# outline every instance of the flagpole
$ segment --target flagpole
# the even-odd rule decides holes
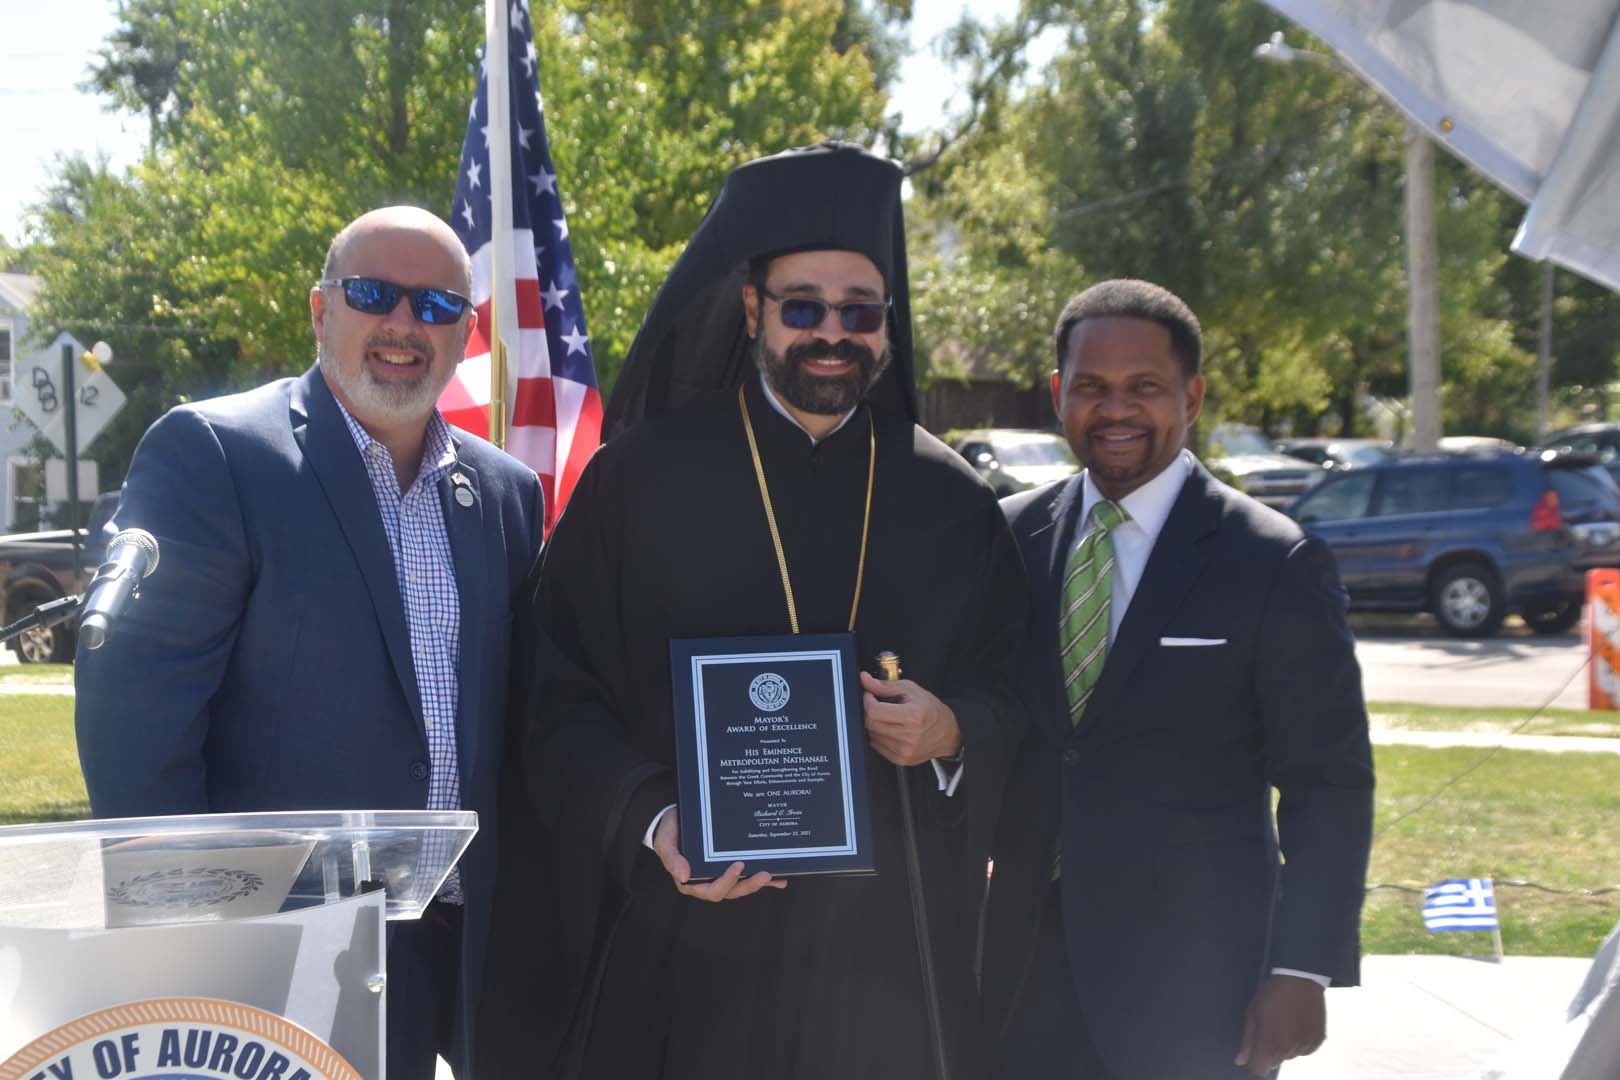
[[[495,446],[505,449],[508,432],[508,357],[509,323],[515,316],[511,260],[512,200],[510,157],[510,97],[506,10],[504,0],[485,0],[486,41],[485,62],[488,97],[491,209],[489,326],[486,331],[490,345],[490,384],[489,439]]]

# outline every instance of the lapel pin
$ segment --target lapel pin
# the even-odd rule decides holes
[[[465,475],[458,471],[451,474],[451,481],[455,489],[454,496],[458,504],[464,508],[471,508],[475,502],[475,496]]]

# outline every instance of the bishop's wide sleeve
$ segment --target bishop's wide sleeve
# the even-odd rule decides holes
[[[623,532],[613,523],[624,520],[608,465],[609,453],[599,453],[585,470],[544,551],[530,613],[549,642],[549,672],[527,723],[523,754],[529,789],[541,821],[580,849],[599,853],[611,878],[627,888],[646,822],[675,800],[675,780],[669,769],[637,750],[628,730],[631,708],[620,603]]]
[[[986,498],[987,508],[969,519],[968,527],[978,534],[980,557],[961,583],[968,602],[949,649],[948,677],[938,694],[954,713],[963,738],[963,775],[959,802],[954,792],[950,804],[937,803],[934,810],[947,818],[970,813],[969,805],[1000,806],[1001,789],[1013,755],[1023,736],[1024,718],[1018,701],[1018,671],[1024,633],[1026,595],[1021,558],[1004,515],[994,501]]]

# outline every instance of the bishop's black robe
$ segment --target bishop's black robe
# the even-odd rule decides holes
[[[716,904],[680,895],[642,838],[650,821],[676,799],[669,639],[790,633],[780,575],[735,394],[704,408],[644,422],[600,449],[585,472],[544,555],[534,613],[557,656],[532,708],[523,747],[526,789],[543,822],[546,865],[530,887],[554,891],[530,910],[531,931],[554,934],[552,953],[534,974],[537,1008],[571,1008],[569,1040],[554,1074],[620,1080],[644,1077],[921,1078],[934,1076],[902,841],[896,768],[868,748],[866,766],[876,877],[793,877],[786,888]],[[955,453],[909,422],[879,415],[869,548],[856,632],[857,655],[868,667],[879,650],[894,650],[911,678],[952,706],[964,737],[966,774],[953,797],[941,793],[931,765],[908,768],[952,1076],[971,1079],[984,1071],[972,971],[988,848],[1010,750],[1018,738],[1015,687],[1024,605],[1021,565],[996,500]],[[867,474],[868,408],[818,445],[771,406],[755,378],[746,390],[804,632],[845,632],[854,588]]]

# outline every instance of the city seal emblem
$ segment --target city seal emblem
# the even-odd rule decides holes
[[[92,1012],[37,1037],[0,1064],[0,1080],[70,1080],[75,1077],[140,1080],[361,1080],[359,1074],[332,1048],[301,1026],[257,1008],[221,1000],[200,998],[161,998],[133,1002]]]
[[[108,896],[114,902],[135,908],[195,909],[220,906],[248,897],[263,887],[264,881],[260,875],[240,868],[180,867],[138,875],[109,885]]]
[[[753,705],[762,712],[773,713],[782,711],[786,706],[790,697],[790,686],[783,677],[775,673],[767,672],[759,675],[752,680],[749,687],[749,698]]]

